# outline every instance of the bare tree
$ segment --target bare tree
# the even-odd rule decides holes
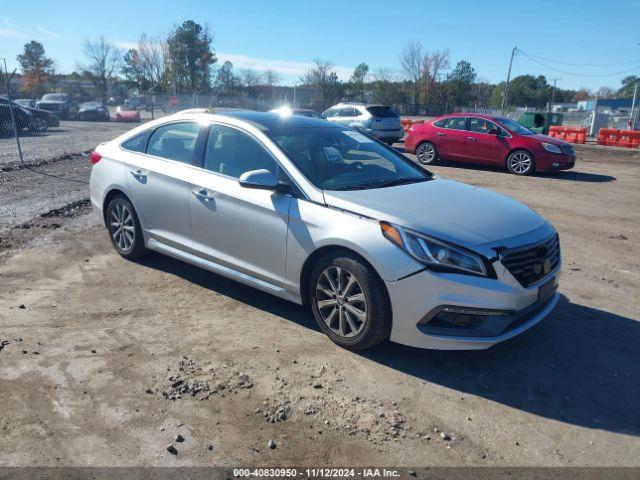
[[[435,85],[439,82],[442,75],[449,67],[449,62],[450,54],[449,50],[444,50],[442,51],[435,51],[432,53],[426,52],[423,57],[422,62],[422,74],[424,89],[424,93],[425,109],[430,101]]]
[[[414,100],[414,108],[417,112],[419,101],[420,83],[422,78],[423,66],[423,48],[420,42],[415,40],[412,40],[406,44],[399,57],[401,68],[412,83]]]
[[[340,100],[344,92],[344,84],[339,79],[330,62],[316,58],[312,67],[308,68],[300,80],[302,84],[315,87],[320,91],[322,104],[322,108],[327,108]]]
[[[152,87],[161,85],[167,80],[166,64],[165,60],[167,51],[166,40],[159,38],[153,38],[143,33],[138,40],[138,53],[140,66],[146,79],[151,83]]]
[[[123,51],[118,47],[101,36],[99,39],[87,39],[84,44],[83,51],[86,58],[87,62],[79,65],[80,69],[91,78],[95,85],[99,96],[106,96],[108,92],[108,87],[109,83],[114,77],[119,68],[123,58]]]

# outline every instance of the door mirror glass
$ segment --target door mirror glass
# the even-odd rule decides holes
[[[247,171],[240,176],[239,181],[240,185],[247,188],[274,190],[278,189],[279,183],[278,179],[271,171],[264,169],[259,169],[257,170]]]

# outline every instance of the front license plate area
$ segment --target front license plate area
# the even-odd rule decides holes
[[[553,296],[557,288],[556,276],[549,280],[539,287],[538,296],[538,303],[543,303]]]

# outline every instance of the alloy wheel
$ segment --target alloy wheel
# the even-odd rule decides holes
[[[522,151],[512,153],[509,158],[509,164],[510,170],[519,175],[523,175],[527,173],[531,170],[532,166],[532,160],[531,156],[527,153]]]
[[[330,266],[321,273],[317,281],[315,299],[317,308],[323,321],[332,332],[343,338],[352,338],[359,334],[364,327],[368,319],[366,298],[363,290],[355,275],[342,266]]]
[[[432,144],[428,143],[422,143],[418,148],[417,153],[417,157],[420,162],[424,164],[429,164],[433,162],[436,156],[435,148]]]
[[[34,119],[33,120],[33,130],[37,132],[42,132],[46,130],[47,130],[48,126],[47,122],[44,118],[38,117]]]
[[[111,209],[109,218],[110,222],[109,225],[110,233],[115,244],[122,252],[128,252],[134,247],[135,239],[135,228],[133,215],[127,206],[120,203],[115,203]]]

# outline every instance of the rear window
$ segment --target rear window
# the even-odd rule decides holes
[[[387,106],[371,106],[366,109],[375,117],[397,117],[399,116],[391,107]]]

